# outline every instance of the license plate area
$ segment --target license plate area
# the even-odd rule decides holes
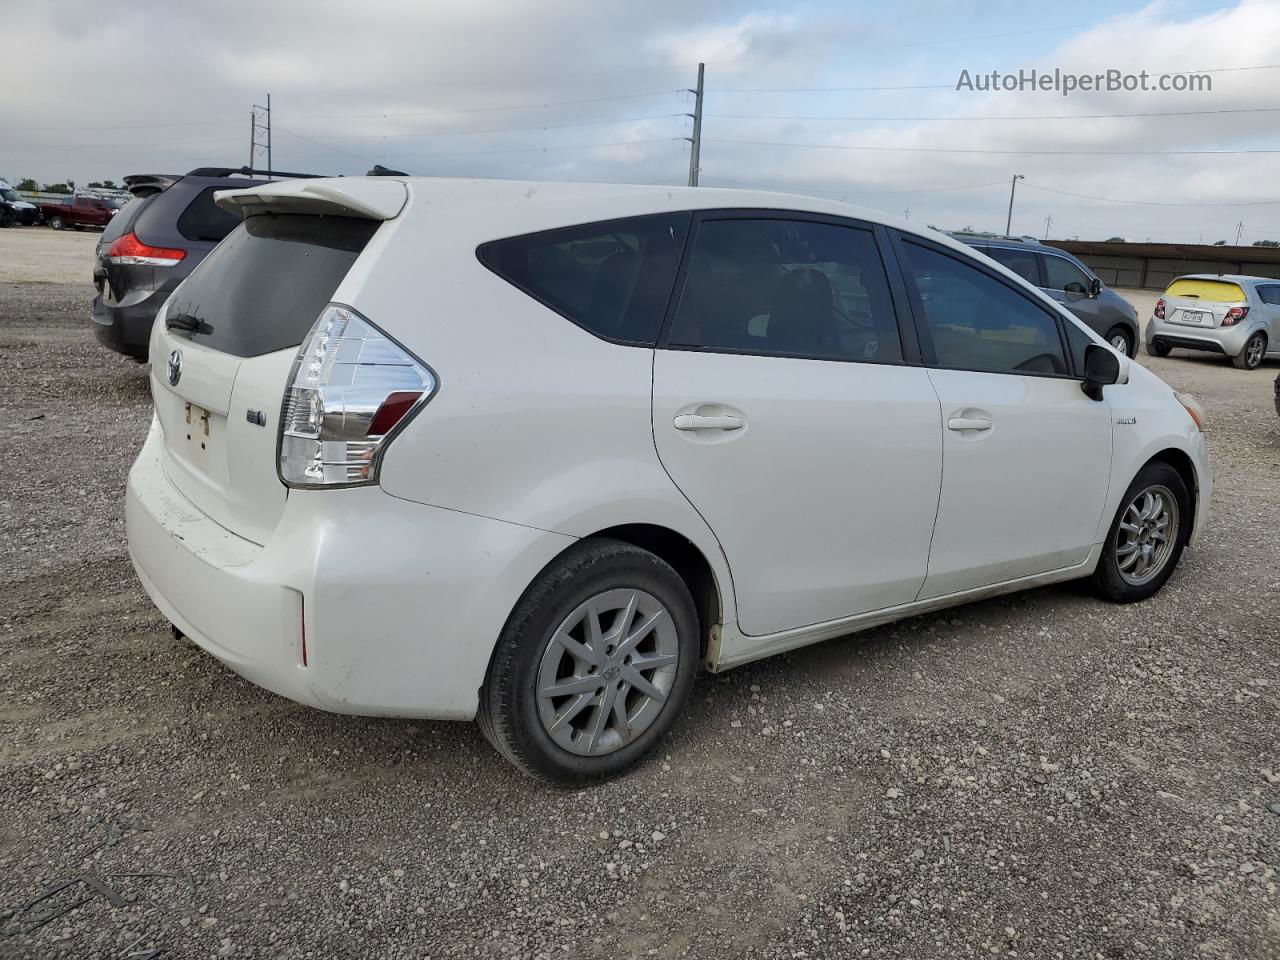
[[[1212,325],[1212,315],[1206,311],[1186,310],[1180,310],[1178,321],[1185,324],[1201,326]]]
[[[214,420],[222,418],[197,404],[186,402],[183,420],[179,425],[179,432],[177,445],[179,456],[192,467],[207,475],[212,457],[212,451],[218,431]]]

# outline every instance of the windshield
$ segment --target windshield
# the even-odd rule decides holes
[[[19,201],[20,199],[14,190],[10,189],[0,189],[0,196],[9,201]]]

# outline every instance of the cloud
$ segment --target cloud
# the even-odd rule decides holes
[[[1212,94],[974,94],[945,89],[742,92],[747,89],[952,85],[960,69],[1181,70],[1280,63],[1280,4],[1254,1],[1190,16],[1161,1],[1129,12],[1101,13],[1092,27],[1069,29],[1027,20],[1018,4],[901,2],[892,6],[827,2],[780,6],[733,0],[647,0],[643,3],[365,0],[361,3],[229,0],[215,7],[141,2],[124,18],[105,20],[92,0],[18,6],[6,13],[7,55],[0,63],[0,175],[81,180],[244,162],[248,154],[248,112],[270,90],[275,111],[274,159],[279,168],[353,174],[377,162],[418,173],[681,183],[687,170],[690,96],[697,61],[708,63],[703,183],[742,182],[835,194],[944,225],[1003,226],[1009,176],[1023,172],[1014,228],[1038,231],[1048,213],[1066,234],[1156,236],[1185,240],[1247,219],[1246,239],[1280,235],[1280,206],[1188,208],[1108,204],[1049,193],[1044,188],[1122,199],[1207,202],[1272,197],[1273,155],[1136,157],[924,152],[948,147],[992,151],[1119,151],[1275,148],[1277,112],[1074,120],[1067,115],[1270,107],[1279,70],[1214,73]],[[942,117],[937,120],[812,120],[809,116]],[[822,143],[825,148],[774,147],[728,141]],[[1061,118],[1033,121],[980,118],[1029,116]],[[1061,20],[1088,19],[1067,9]]]

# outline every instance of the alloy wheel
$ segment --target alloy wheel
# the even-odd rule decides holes
[[[1265,349],[1265,340],[1260,336],[1254,336],[1246,346],[1246,361],[1247,365],[1250,369],[1255,368],[1261,363]]]
[[[535,688],[538,715],[546,732],[563,749],[582,756],[599,756],[620,749],[651,726],[662,711],[677,677],[679,645],[675,622],[663,604],[648,592],[634,589],[614,589],[592,596],[573,610],[554,631],[541,658]]]
[[[1129,355],[1128,337],[1121,333],[1117,333],[1110,338],[1110,345],[1117,351],[1125,356]]]
[[[1170,489],[1162,485],[1153,485],[1142,490],[1131,500],[1123,513],[1116,532],[1115,555],[1120,577],[1131,586],[1139,586],[1152,580],[1164,569],[1172,555],[1179,531],[1179,508],[1177,500]]]

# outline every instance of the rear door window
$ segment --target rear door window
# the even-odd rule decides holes
[[[225,353],[243,357],[253,357],[299,345],[362,250],[379,227],[379,221],[346,217],[264,214],[248,218],[228,235],[177,289],[166,310],[166,325],[170,333]]]
[[[1036,286],[1044,286],[1036,256],[1033,252],[1025,250],[1015,250],[997,247],[992,247],[986,252],[992,259],[1011,270],[1023,279]]]
[[[593,223],[514,237],[483,244],[476,251],[481,262],[500,277],[593,334],[615,342],[653,346],[667,306],[690,221],[689,213],[674,213]]]
[[[899,362],[903,356],[885,269],[872,231],[851,226],[797,220],[744,218],[702,221],[698,226],[680,299],[667,340],[669,346],[711,351],[852,361]]]
[[[177,228],[180,234],[188,240],[218,242],[228,235],[240,222],[240,216],[218,207],[214,201],[214,192],[228,187],[209,187],[196,194],[177,219]]]

